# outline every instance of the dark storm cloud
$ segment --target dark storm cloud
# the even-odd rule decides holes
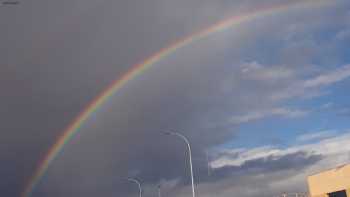
[[[8,179],[5,184],[1,184],[1,188],[12,190],[13,196],[17,196],[39,161],[44,155],[60,133],[88,103],[112,81],[120,76],[132,65],[173,41],[194,30],[190,27],[184,28],[184,20],[172,17],[169,11],[175,14],[173,7],[162,1],[145,2],[139,1],[128,1],[128,3],[112,2],[80,1],[26,1],[15,7],[1,7],[1,17],[2,31],[0,51],[1,63],[1,120],[1,161],[7,161],[2,163],[1,174],[7,177],[9,172],[13,172],[13,179],[17,173],[20,178],[12,181]],[[195,8],[196,3],[186,1],[178,4],[173,5],[185,8]],[[201,25],[193,21],[191,25],[206,26],[210,22],[203,21]],[[184,16],[191,16],[193,10],[183,10]],[[21,163],[26,163],[26,167],[16,170]],[[168,21],[161,16],[169,12]],[[11,182],[13,187],[8,187]]]
[[[159,7],[154,6],[157,2],[143,2],[137,1],[125,3],[114,2],[78,1],[26,1],[15,7],[1,7],[0,11],[2,28],[0,51],[1,63],[1,117],[2,121],[0,142],[2,163],[1,174],[5,177],[9,176],[8,172],[12,172],[12,178],[2,182],[0,187],[11,191],[13,195],[7,196],[17,196],[39,161],[47,151],[60,133],[88,103],[112,81],[123,73],[132,65],[163,47],[175,38],[182,37],[185,33],[182,23],[176,25],[161,18],[158,14]],[[17,170],[18,166],[26,162],[26,167]]]

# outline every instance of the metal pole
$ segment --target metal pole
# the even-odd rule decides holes
[[[142,189],[141,184],[137,179],[131,178],[126,179],[129,181],[137,184],[139,189],[139,197],[142,197]]]
[[[207,166],[208,170],[207,168],[208,172],[208,176],[212,175],[211,174],[211,169],[209,155],[208,149],[206,152]]]
[[[194,180],[193,171],[192,158],[191,147],[188,139],[183,135],[179,133],[175,132],[171,132],[167,131],[169,132],[164,132],[165,134],[172,135],[176,136],[182,139],[187,145],[189,156],[190,169],[191,177],[192,193],[192,197],[195,197]]]
[[[159,184],[158,187],[158,197],[161,197],[161,184]]]

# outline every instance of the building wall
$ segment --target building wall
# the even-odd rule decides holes
[[[310,196],[315,197],[323,197],[328,195],[326,194],[333,192],[342,190],[346,190],[347,192],[347,196],[350,197],[350,164],[342,166],[330,170],[324,171],[320,173],[312,175],[308,177],[308,181]]]

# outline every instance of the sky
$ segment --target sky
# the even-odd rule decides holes
[[[183,197],[191,195],[188,154],[185,144],[180,139],[162,134],[163,131],[176,131],[186,136],[191,142],[195,185],[198,196],[273,197],[285,192],[307,192],[306,176],[350,162],[350,94],[348,90],[350,85],[350,2],[346,0],[230,0],[150,0],[146,1],[134,0],[123,1],[67,0],[54,1],[30,0],[0,0],[0,99],[0,196],[19,197],[27,187],[41,162],[69,124],[101,93],[114,81],[121,78],[134,66],[173,43],[210,27],[230,17],[248,15],[267,8],[292,3],[313,2],[308,6],[298,6],[278,12],[268,14],[207,36],[171,53],[128,82],[93,113],[50,164],[49,168],[31,193],[31,197],[108,196],[134,197],[138,195],[136,185],[126,181],[126,178],[136,178],[142,182],[145,197],[157,196],[157,185],[161,185],[162,196]]]

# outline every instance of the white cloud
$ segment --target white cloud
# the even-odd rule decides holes
[[[320,109],[323,110],[329,109],[335,106],[336,105],[332,102],[327,102],[329,103],[326,103],[322,105],[321,105]]]
[[[306,79],[297,79],[292,83],[284,89],[280,91],[276,91],[275,93],[271,94],[271,99],[275,101],[284,100],[299,97],[306,98],[310,98],[320,96],[325,94],[319,89],[326,86],[329,86],[342,81],[350,77],[350,65],[346,65],[331,71],[326,72],[312,78]]]
[[[295,153],[302,151],[311,154],[319,154],[326,158],[331,156],[338,155],[348,155],[350,151],[350,131],[345,134],[334,137],[329,137],[325,139],[319,140],[318,142],[301,145],[295,145],[285,148],[281,148],[270,146],[264,146],[251,149],[244,149],[222,150],[220,153],[223,155],[219,157],[210,163],[213,168],[219,168],[225,166],[239,166],[243,164],[248,161],[257,159],[266,158],[270,156],[279,156],[279,157],[290,154]],[[297,138],[303,138],[303,139],[315,137],[315,139],[318,136],[310,136],[302,135]],[[341,160],[347,160],[349,157],[345,157]],[[321,133],[318,137],[322,135]],[[234,153],[236,154],[229,154]]]
[[[255,80],[268,81],[272,81],[292,78],[293,77],[295,76],[295,71],[291,68],[290,68],[283,66],[265,66],[259,63],[254,61],[255,62],[246,63],[241,65],[241,70],[242,74],[246,76],[247,78]]]
[[[269,156],[278,154],[279,150],[271,146],[261,146],[263,147],[259,147],[251,149],[240,149],[224,150],[221,152],[224,156],[220,157],[212,162],[211,163],[211,167],[215,168],[219,168],[225,166],[239,166],[243,164],[247,161],[255,159],[264,158]]]
[[[336,132],[335,130],[327,130],[323,131],[319,131],[319,132],[305,134],[297,137],[297,141],[302,142],[303,142],[320,139],[328,138],[333,136],[337,133]]]
[[[243,115],[239,115],[231,117],[230,122],[236,124],[246,123],[249,122],[254,121],[265,118],[273,116],[278,116],[290,118],[297,118],[302,117],[308,114],[308,111],[301,110],[295,109],[291,109],[285,108],[279,107],[281,108],[273,108],[265,110],[255,111]]]
[[[339,82],[349,77],[350,77],[350,65],[346,65],[342,67],[335,70],[318,76],[312,79],[304,81],[303,85],[304,87],[305,88],[316,88],[321,86],[325,86],[333,84],[337,82]]]
[[[259,62],[253,61],[255,62],[246,63],[241,65],[241,72],[244,73],[252,72],[256,70],[261,70],[263,67],[264,66],[258,63]]]
[[[240,67],[240,71],[244,79],[262,81],[258,86],[266,87],[266,92],[262,92],[261,103],[267,107],[261,108],[258,106],[250,107],[251,111],[242,112],[238,115],[235,115],[229,118],[228,122],[234,124],[248,123],[249,122],[271,117],[276,116],[287,118],[298,118],[307,115],[310,111],[297,109],[290,109],[284,106],[276,106],[276,103],[294,98],[305,98],[309,99],[325,95],[330,90],[321,89],[326,86],[329,86],[342,81],[350,77],[350,65],[346,65],[331,71],[324,72],[313,77],[305,78],[305,75],[308,75],[312,73],[305,73],[293,69],[289,67],[283,67],[265,66],[257,62],[253,62],[242,64]],[[333,104],[329,103],[321,107],[323,108],[329,108]],[[275,106],[273,107],[268,107],[269,106]]]
[[[341,31],[336,34],[335,38],[340,41],[344,41],[346,39],[350,38],[350,29],[346,29]]]

